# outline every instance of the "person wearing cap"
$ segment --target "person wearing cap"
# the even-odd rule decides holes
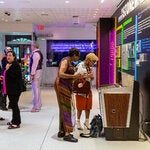
[[[91,89],[88,95],[80,93],[81,94],[77,93],[76,94],[75,96],[76,98],[77,117],[77,126],[78,130],[83,130],[83,129],[80,122],[81,115],[83,110],[85,111],[85,120],[84,124],[85,126],[89,131],[90,127],[89,120],[90,112],[91,108],[92,110],[92,93]],[[84,79],[90,82],[91,85],[91,82],[94,78],[93,71],[92,73],[92,68],[97,61],[98,61],[98,57],[93,53],[88,53],[86,56],[85,60],[81,62],[77,65],[77,70],[75,74],[76,74],[80,73]]]

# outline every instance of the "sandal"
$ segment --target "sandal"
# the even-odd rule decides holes
[[[9,129],[13,129],[20,128],[20,125],[16,125],[12,124],[7,128]]]
[[[12,125],[12,122],[7,122],[7,125]]]

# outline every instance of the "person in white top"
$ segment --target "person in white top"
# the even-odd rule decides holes
[[[31,45],[32,55],[31,53],[30,62],[30,79],[32,84],[33,100],[33,107],[31,111],[32,112],[37,112],[41,109],[42,105],[41,94],[40,85],[42,77],[42,70],[43,56],[40,50],[39,51],[39,46],[37,42],[33,42]]]
[[[92,110],[92,91],[90,90],[88,95],[82,93],[78,93],[75,95],[76,99],[77,116],[77,126],[78,130],[83,130],[82,125],[81,127],[80,121],[81,115],[83,110],[85,110],[85,120],[84,124],[88,130],[89,129],[90,129],[89,119],[90,113],[91,108]],[[89,53],[88,55],[87,53],[85,60],[81,62],[77,65],[77,70],[75,74],[79,74],[79,73],[84,76],[84,79],[90,82],[91,84],[91,82],[94,78],[93,71],[92,73],[92,68],[94,64],[94,63],[98,61],[98,57],[93,53]]]

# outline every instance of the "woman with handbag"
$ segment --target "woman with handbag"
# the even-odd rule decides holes
[[[80,73],[82,76],[82,80],[84,81],[78,84],[78,89],[74,90],[76,94],[76,99],[77,117],[77,126],[78,130],[82,130],[83,129],[80,122],[81,115],[83,110],[85,110],[85,119],[86,117],[84,124],[87,129],[90,129],[89,119],[90,113],[91,108],[92,110],[92,95],[91,86],[90,87],[89,89],[88,86],[90,85],[86,84],[85,86],[87,86],[87,88],[83,86],[87,82],[89,82],[90,84],[91,85],[91,81],[94,79],[94,76],[92,72],[92,68],[94,64],[94,63],[98,61],[98,57],[93,53],[89,53],[88,55],[87,53],[85,60],[78,64],[77,66],[77,70],[75,74],[76,74]]]
[[[13,129],[20,128],[21,121],[20,110],[18,104],[19,99],[22,91],[22,77],[21,68],[18,62],[17,63],[16,55],[14,51],[8,51],[7,54],[7,58],[8,64],[7,62],[6,68],[4,72],[3,82],[5,86],[4,86],[3,90],[4,94],[7,94],[10,101],[10,103],[12,107],[12,120],[6,124],[9,125],[8,129]]]

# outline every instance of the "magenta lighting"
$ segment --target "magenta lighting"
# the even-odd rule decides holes
[[[109,70],[109,82],[110,84],[114,84],[115,83],[114,79],[115,71],[115,30],[112,30],[110,33],[110,49],[109,58],[110,56],[109,61],[109,67],[110,65]]]

